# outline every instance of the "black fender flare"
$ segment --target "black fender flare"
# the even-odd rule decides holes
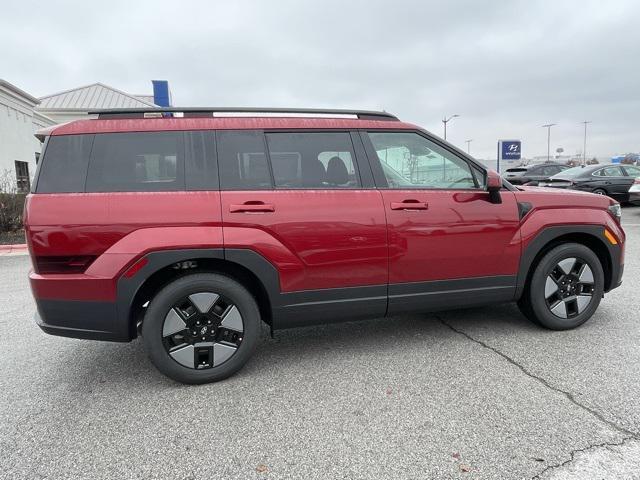
[[[271,263],[258,253],[249,249],[225,249],[221,247],[217,248],[162,250],[148,253],[132,264],[135,264],[145,258],[146,263],[136,274],[129,278],[122,274],[117,282],[117,288],[116,301],[119,332],[130,339],[136,337],[135,327],[132,323],[130,317],[133,307],[134,299],[147,280],[155,273],[176,263],[196,259],[211,259],[224,260],[240,265],[254,274],[264,287],[272,307],[278,306],[280,299],[280,284],[278,271]]]
[[[530,270],[532,264],[544,247],[555,240],[566,235],[586,234],[593,238],[603,246],[608,253],[610,264],[605,267],[610,269],[609,278],[607,282],[608,288],[604,291],[608,291],[618,286],[622,268],[620,264],[621,248],[617,245],[613,245],[606,241],[604,235],[604,231],[605,227],[600,225],[568,225],[566,226],[553,226],[547,227],[538,233],[521,254],[517,278],[517,282],[515,296],[516,300],[520,298],[523,292]]]

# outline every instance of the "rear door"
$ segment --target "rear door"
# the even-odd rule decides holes
[[[326,322],[337,317],[384,315],[386,308],[386,293],[388,273],[385,213],[380,193],[374,187],[370,169],[363,169],[359,161],[364,155],[359,137],[347,131],[303,132],[219,131],[216,140],[220,172],[222,209],[225,250],[230,257],[238,250],[249,249],[259,254],[278,270],[280,295],[274,308],[277,327],[308,324],[318,321]]]
[[[418,132],[390,132],[370,131],[363,135],[376,183],[381,191],[387,217],[390,255],[389,266],[389,314],[410,310],[479,304],[493,301],[510,300],[513,296],[520,253],[518,235],[519,217],[515,194],[503,189],[501,204],[490,203],[489,194],[484,188],[485,172],[479,167]]]

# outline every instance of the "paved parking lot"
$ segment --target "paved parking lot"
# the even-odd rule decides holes
[[[41,332],[32,321],[34,305],[27,285],[28,257],[4,256],[0,261],[0,478],[75,478],[268,479],[391,478],[395,479],[466,478],[640,478],[637,459],[640,454],[640,306],[640,207],[623,210],[628,238],[625,285],[605,297],[596,315],[585,326],[570,332],[548,332],[531,325],[513,305],[433,314],[416,315],[280,332],[273,341],[265,335],[252,361],[236,376],[219,384],[191,387],[176,384],[157,373],[145,356],[141,343],[113,344],[50,337]]]

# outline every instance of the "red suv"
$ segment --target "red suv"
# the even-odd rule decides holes
[[[141,335],[151,360],[166,375],[181,382],[200,383],[221,380],[239,370],[254,351],[263,320],[272,330],[312,324],[517,301],[525,316],[543,327],[560,330],[576,327],[592,317],[604,293],[621,284],[625,235],[620,225],[620,205],[605,196],[532,187],[514,187],[458,149],[422,129],[383,112],[306,110],[169,109],[148,111],[122,110],[96,112],[99,118],[71,122],[37,133],[46,145],[25,210],[25,225],[33,266],[30,281],[37,305],[37,324],[47,333],[71,337],[127,342]]]

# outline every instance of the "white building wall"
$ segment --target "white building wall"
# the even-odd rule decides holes
[[[56,124],[67,123],[76,120],[84,120],[93,118],[97,118],[97,115],[88,115],[88,111],[78,110],[56,110],[52,109],[50,110],[38,108],[36,111],[55,121]]]
[[[30,178],[33,179],[36,167],[36,152],[41,152],[41,143],[33,136],[36,130],[52,125],[52,121],[38,114],[34,114],[34,108],[36,103],[0,84],[0,176],[4,176],[7,171],[15,183],[15,160],[28,162]]]

